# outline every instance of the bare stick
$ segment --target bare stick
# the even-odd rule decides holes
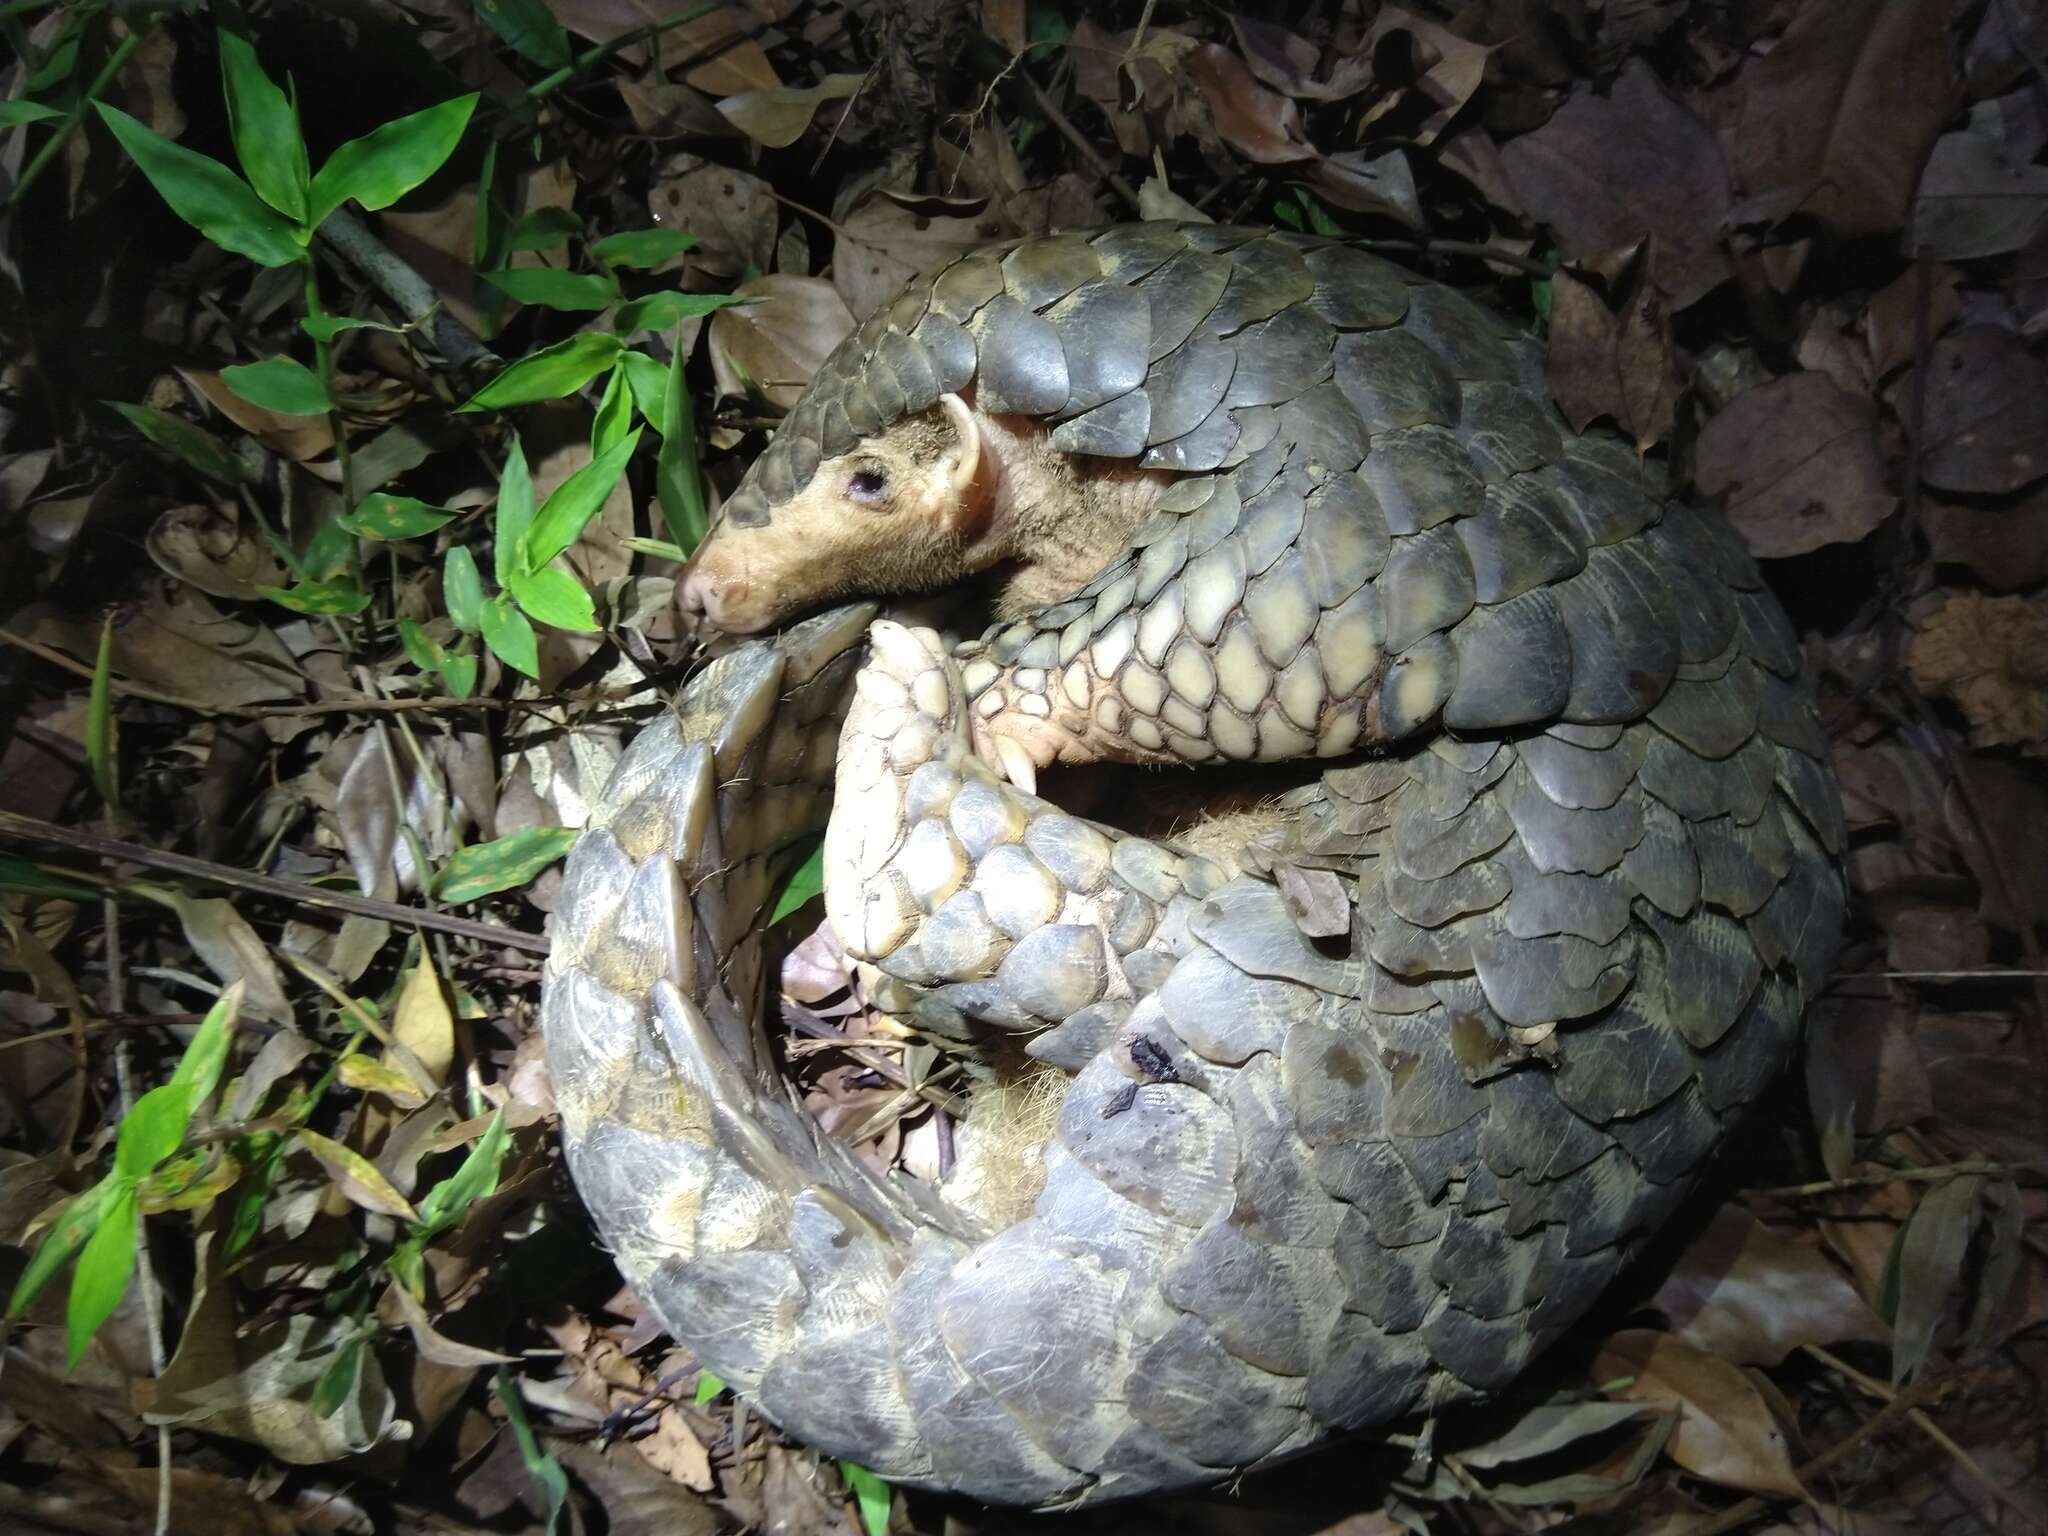
[[[444,932],[482,942],[546,954],[550,946],[546,936],[489,924],[424,908],[333,891],[304,882],[276,877],[53,824],[12,812],[0,811],[0,837],[88,853],[98,858],[129,863],[264,895],[295,905],[340,911]]]

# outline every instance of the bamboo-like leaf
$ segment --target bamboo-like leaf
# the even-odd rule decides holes
[[[454,151],[477,103],[478,95],[471,93],[395,120],[340,146],[313,177],[308,194],[308,224],[313,229],[345,201],[353,200],[372,212],[386,207],[433,175]]]
[[[67,1307],[67,1364],[75,1368],[101,1326],[121,1302],[135,1269],[139,1238],[137,1192],[133,1183],[115,1184],[92,1233],[79,1253]]]
[[[211,433],[182,419],[148,407],[109,400],[108,405],[142,433],[149,441],[170,452],[197,471],[230,486],[244,484],[254,477],[252,472]]]
[[[561,482],[524,531],[518,568],[531,573],[540,571],[573,542],[602,507],[619,480],[639,440],[640,430],[636,429]]]
[[[332,409],[332,403],[319,376],[298,361],[281,355],[250,364],[231,366],[221,370],[221,380],[236,396],[277,414],[296,416],[320,416]]]
[[[436,531],[458,517],[457,512],[408,497],[379,493],[366,498],[339,520],[339,524],[355,535],[385,541],[417,538]]]
[[[414,1208],[375,1165],[356,1151],[317,1133],[302,1129],[296,1133],[299,1141],[323,1166],[336,1185],[349,1200],[367,1210],[413,1222],[420,1220]]]
[[[614,364],[623,348],[621,341],[611,333],[585,331],[511,364],[457,409],[463,412],[510,407],[566,397]]]
[[[305,218],[310,172],[304,143],[294,104],[264,71],[251,44],[242,36],[223,30],[218,33],[223,81],[231,132],[242,169],[258,197],[296,224]]]
[[[480,632],[484,602],[480,577],[473,555],[467,547],[455,544],[448,550],[444,560],[443,597],[451,620],[461,633],[472,635]]]
[[[303,260],[306,252],[292,221],[267,205],[246,182],[221,162],[176,144],[120,110],[95,101],[96,111],[175,213],[217,245],[270,268]]]
[[[523,544],[535,514],[535,495],[521,439],[515,434],[501,475],[493,525],[494,545],[494,576],[501,587],[507,584],[513,572],[525,567]]]
[[[881,1478],[863,1466],[842,1459],[838,1464],[843,1478],[854,1495],[867,1536],[887,1536],[892,1497],[891,1489]]]
[[[656,268],[699,244],[696,237],[671,229],[656,227],[642,230],[619,232],[596,241],[590,248],[591,257],[606,265],[639,268]]]
[[[518,572],[513,575],[509,589],[522,610],[533,620],[571,632],[590,633],[599,631],[590,594],[567,572],[554,566],[531,572]]]
[[[673,541],[684,550],[693,552],[704,537],[709,523],[698,465],[693,408],[682,375],[682,353],[679,345],[673,354],[663,398],[660,426],[662,442],[657,462],[656,480],[658,501]]]
[[[620,297],[617,281],[606,275],[580,274],[545,267],[509,268],[480,274],[487,282],[521,303],[567,312],[595,312],[603,310]]]
[[[85,746],[89,768],[96,788],[109,811],[119,813],[118,749],[117,722],[112,710],[111,683],[112,620],[110,616],[103,623],[89,693]]]
[[[538,827],[458,850],[446,863],[435,885],[437,897],[451,904],[462,904],[496,892],[525,886],[544,869],[564,855],[577,834],[572,828]]]
[[[482,607],[481,617],[482,637],[487,647],[507,665],[531,678],[538,679],[537,641],[529,622],[505,593]]]

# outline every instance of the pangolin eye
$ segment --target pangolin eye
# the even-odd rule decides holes
[[[879,469],[864,469],[853,472],[847,483],[848,495],[858,501],[871,503],[881,499],[887,488],[887,474]]]

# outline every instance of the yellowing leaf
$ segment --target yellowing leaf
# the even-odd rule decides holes
[[[426,1102],[426,1096],[408,1073],[399,1067],[372,1060],[358,1053],[341,1061],[338,1075],[344,1085],[362,1092],[379,1094],[401,1108],[414,1108]]]
[[[1679,1421],[1666,1450],[1679,1466],[1702,1478],[1725,1486],[1800,1499],[1805,1493],[1792,1468],[1785,1438],[1760,1393],[1739,1368],[1680,1341],[1675,1336],[1650,1330],[1626,1330],[1611,1337],[1592,1364],[1594,1380],[1633,1379],[1616,1394],[1626,1399],[1678,1410]]]
[[[423,945],[417,965],[407,974],[391,1025],[393,1042],[411,1052],[413,1057],[431,1076],[431,1086],[445,1085],[454,1057],[453,1019],[428,951]],[[384,1065],[395,1066],[400,1059],[393,1050],[385,1051]]]
[[[411,1203],[391,1185],[383,1173],[361,1154],[330,1139],[310,1131],[300,1131],[297,1138],[328,1172],[335,1184],[348,1199],[367,1210],[416,1223],[419,1218]]]

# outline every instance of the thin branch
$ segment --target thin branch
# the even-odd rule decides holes
[[[1871,1174],[1816,1181],[1802,1184],[1743,1191],[1746,1196],[1754,1198],[1789,1199],[1806,1198],[1848,1189],[1880,1186],[1898,1182],[1934,1182],[1962,1176],[2009,1177],[2016,1171],[2007,1165],[1989,1162],[1966,1162],[1944,1165],[1893,1169]]]
[[[1139,212],[1138,196],[1127,180],[1106,161],[1091,142],[1083,135],[1036,82],[1027,74],[1021,76],[1039,110],[1097,176],[1112,188],[1133,213]]]
[[[501,361],[495,353],[450,312],[442,296],[411,266],[389,249],[350,210],[342,209],[331,214],[319,227],[319,238],[378,291],[411,323],[425,328],[435,349],[458,369]]]
[[[1997,1483],[1973,1457],[1934,1422],[1923,1409],[1908,1408],[1907,1418],[1954,1461],[1966,1475],[1997,1502],[2009,1507],[2024,1525],[2038,1532],[2048,1528],[2017,1497]],[[1806,1353],[1862,1392],[1888,1405],[1897,1402],[1900,1393],[1888,1385],[1859,1371],[1818,1346],[1807,1344],[1801,1346]]]
[[[12,812],[0,811],[0,838],[83,852],[105,860],[126,862],[270,897],[295,905],[340,911],[444,932],[478,941],[546,955],[550,946],[547,937],[422,908],[330,890],[299,881],[275,877],[53,824]]]
[[[1876,1435],[1892,1427],[1922,1403],[1936,1395],[1942,1384],[1935,1377],[1924,1375],[1849,1434],[1794,1471],[1794,1476],[1802,1485],[1839,1462]],[[1679,1536],[1727,1536],[1768,1513],[1773,1501],[1753,1496],[1711,1518],[1684,1529]]]

